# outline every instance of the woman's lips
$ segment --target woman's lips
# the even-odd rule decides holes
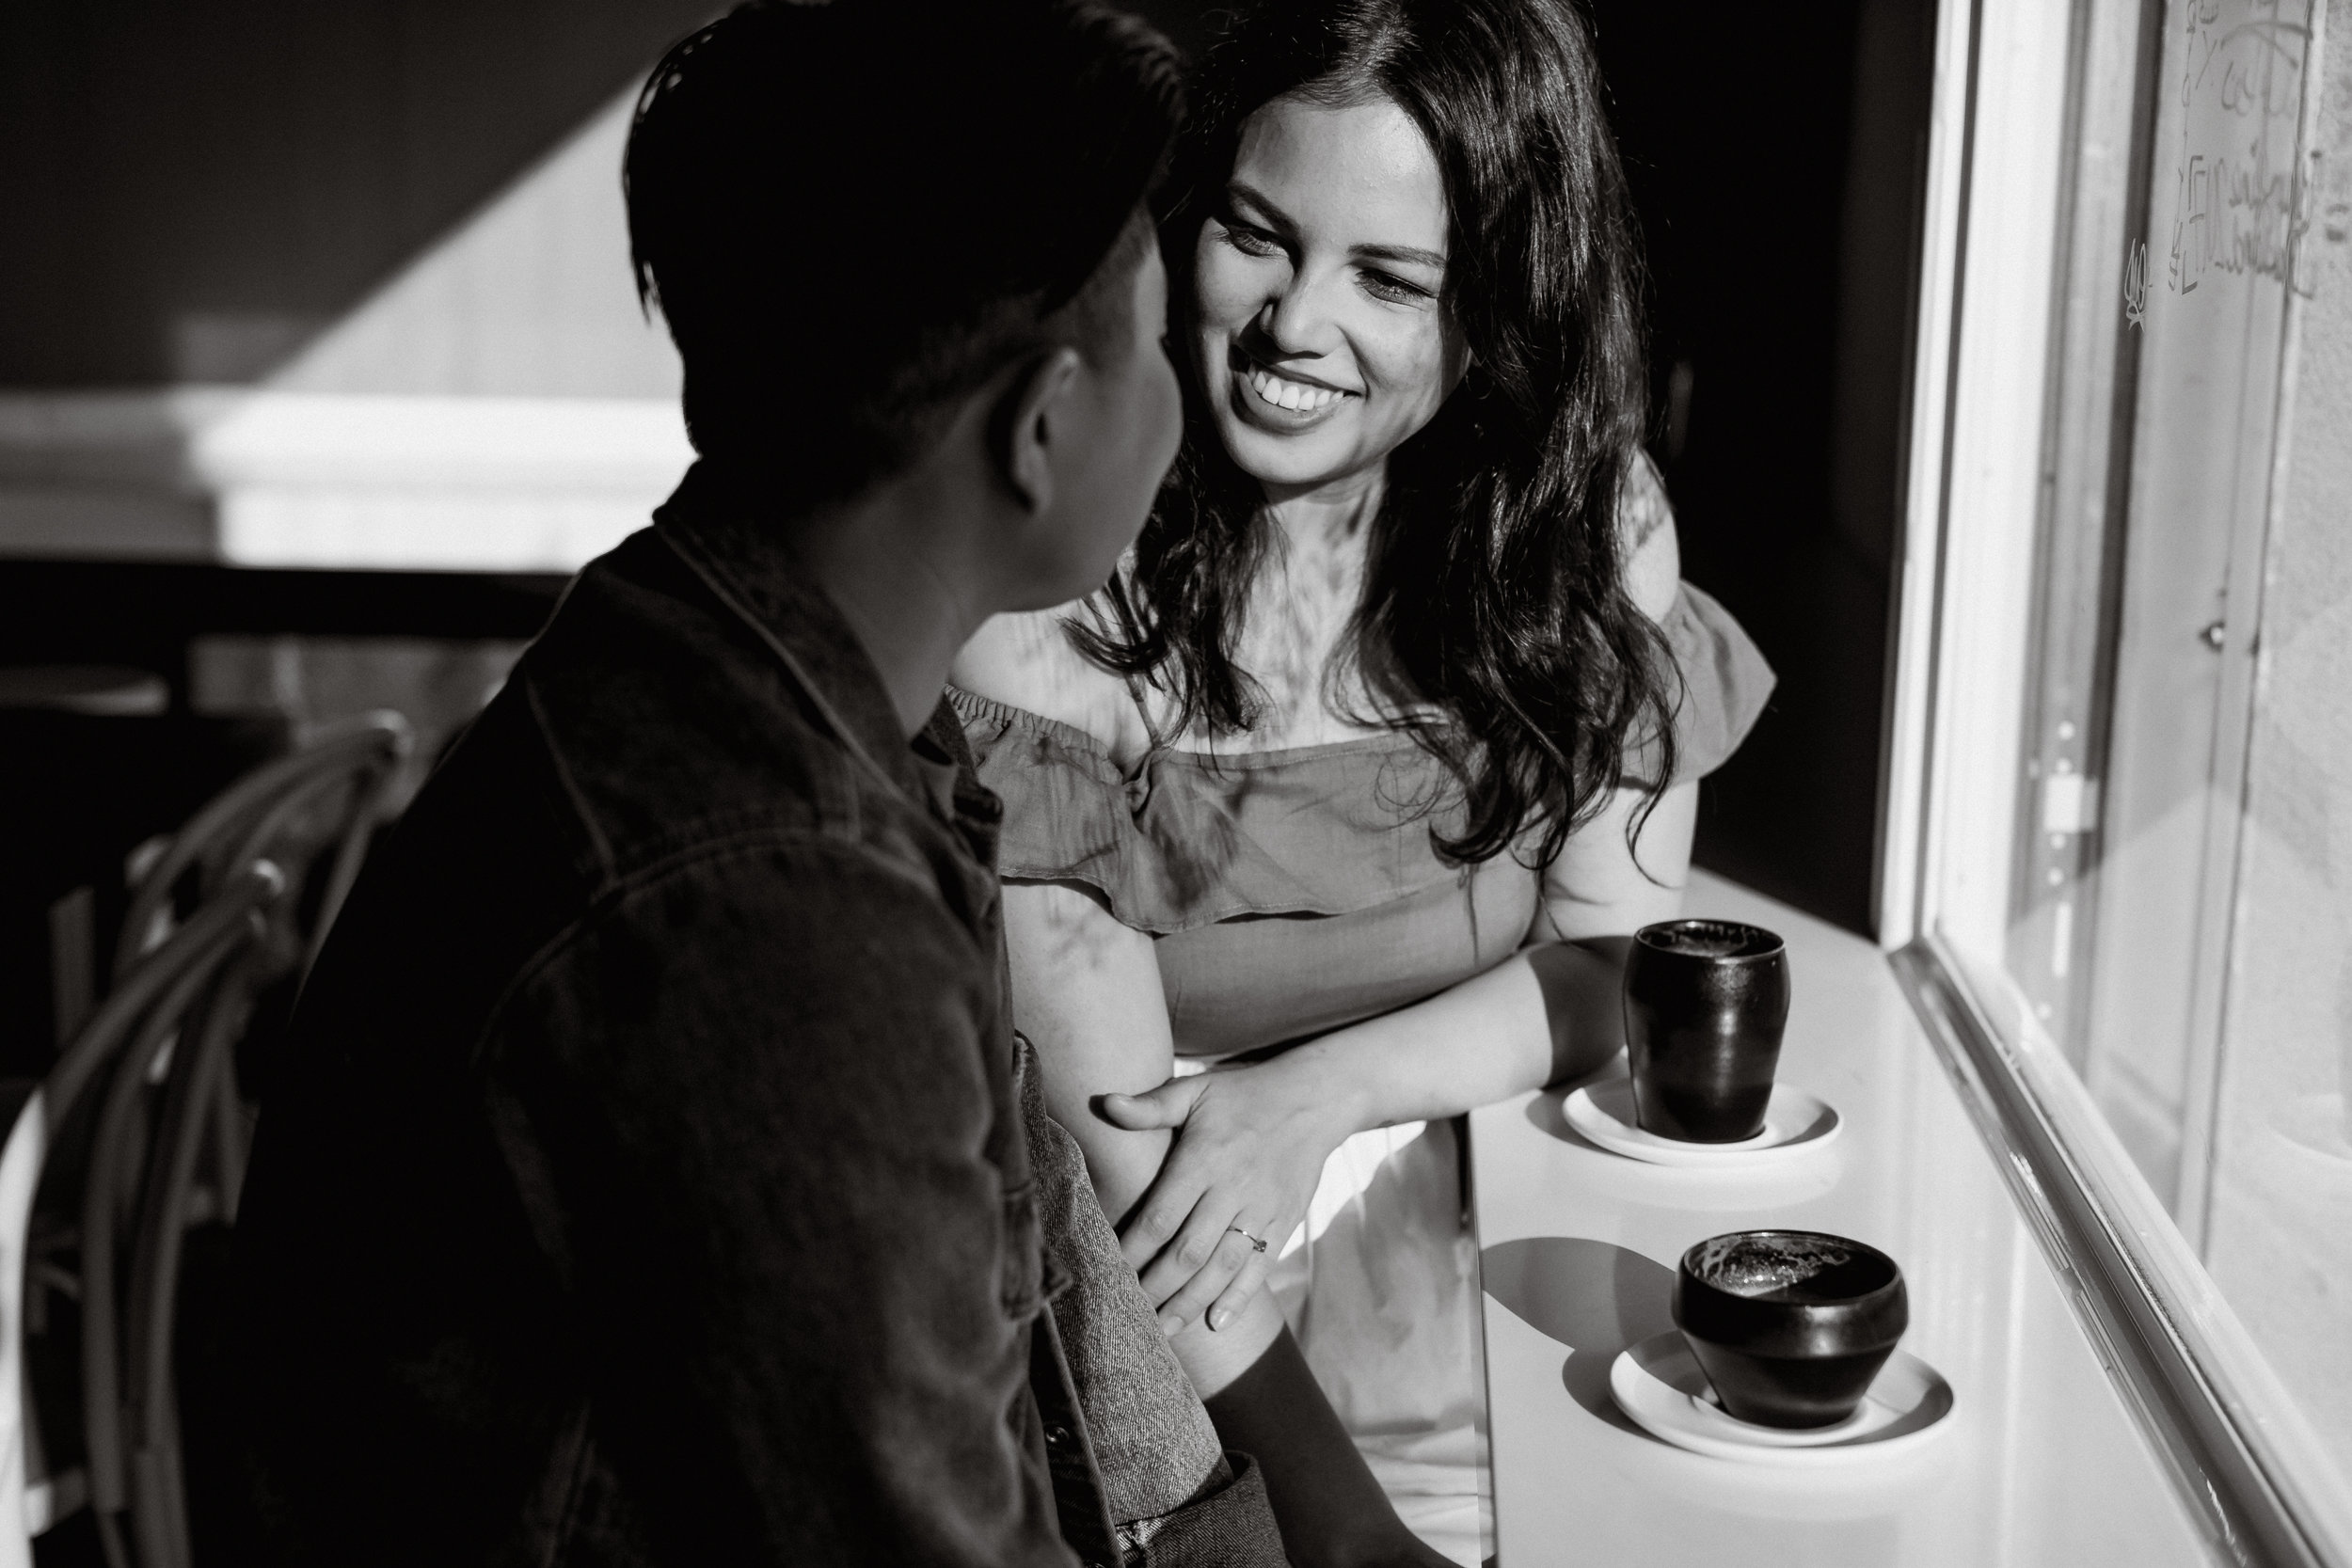
[[[1272,432],[1289,434],[1304,431],[1326,421],[1357,394],[1285,376],[1236,354],[1232,360],[1232,405],[1248,421]]]

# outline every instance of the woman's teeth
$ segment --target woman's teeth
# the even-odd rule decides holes
[[[1245,376],[1248,385],[1261,399],[1281,408],[1296,411],[1315,411],[1331,405],[1348,394],[1337,390],[1292,380],[1253,365]]]

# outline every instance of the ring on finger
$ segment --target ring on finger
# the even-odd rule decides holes
[[[1257,1236],[1238,1226],[1228,1226],[1229,1232],[1242,1235],[1249,1243],[1256,1253],[1263,1254],[1267,1251],[1267,1243],[1265,1239]]]

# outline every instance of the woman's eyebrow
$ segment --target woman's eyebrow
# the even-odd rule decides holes
[[[1232,204],[1246,204],[1255,209],[1263,219],[1272,226],[1286,232],[1295,232],[1295,226],[1292,219],[1262,193],[1245,182],[1237,180],[1229,182],[1227,189],[1228,201]]]
[[[1442,272],[1446,266],[1446,258],[1441,254],[1417,247],[1383,245],[1359,245],[1352,247],[1351,254],[1359,258],[1397,261],[1424,265]]]

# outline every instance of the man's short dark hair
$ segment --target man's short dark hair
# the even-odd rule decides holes
[[[641,294],[662,309],[684,361],[686,424],[698,451],[747,471],[787,507],[842,499],[910,466],[935,439],[945,412],[1008,364],[1056,342],[1073,341],[1092,358],[1115,356],[1131,320],[1122,299],[1146,244],[1135,217],[1165,166],[1180,113],[1180,66],[1168,43],[1139,20],[1089,0],[754,0],[672,48],[642,90],[624,166],[632,248]]]

